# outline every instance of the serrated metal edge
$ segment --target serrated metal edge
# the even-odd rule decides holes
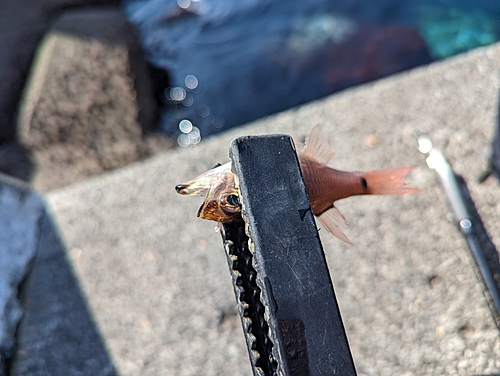
[[[273,353],[274,344],[269,335],[269,326],[265,318],[266,308],[260,298],[261,289],[257,283],[257,272],[254,268],[253,261],[253,256],[250,251],[248,238],[244,229],[244,224],[232,224],[223,226],[222,235],[226,256],[232,279],[242,326],[245,335],[253,372],[255,376],[260,376],[277,375],[278,364]],[[247,238],[241,242],[241,249],[234,244],[237,239],[232,238],[235,232],[241,237]]]

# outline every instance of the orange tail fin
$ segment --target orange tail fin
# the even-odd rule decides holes
[[[384,195],[399,195],[411,193],[417,193],[421,190],[408,187],[406,182],[402,179],[413,169],[413,166],[404,167],[377,171],[363,172],[362,177],[366,180],[367,190],[367,194]]]

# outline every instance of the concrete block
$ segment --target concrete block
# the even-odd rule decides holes
[[[92,5],[119,5],[119,0],[21,0],[19,1],[5,1],[0,3],[0,143],[5,141],[12,142],[16,136],[15,123],[15,116],[26,78],[29,72],[31,63],[39,42],[50,25],[51,19],[64,9],[71,7],[80,7]]]
[[[106,8],[66,11],[59,17],[41,43],[23,97],[18,119],[18,137],[21,144],[30,150],[35,167],[32,179],[33,186],[37,189],[47,191],[104,171],[119,167],[140,159],[155,152],[143,138],[144,134],[153,129],[156,116],[156,107],[147,66],[133,28],[118,9]]]

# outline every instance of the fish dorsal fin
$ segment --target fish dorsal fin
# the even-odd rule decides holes
[[[318,124],[311,131],[310,135],[307,137],[304,148],[303,153],[321,163],[326,164],[332,159],[335,154],[326,140]]]
[[[341,230],[341,228],[345,228],[346,226],[345,218],[337,208],[333,207],[321,213],[317,218],[320,222],[326,229],[329,232],[346,243],[351,244],[350,240],[347,237]]]

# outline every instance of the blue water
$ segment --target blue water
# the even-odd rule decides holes
[[[169,78],[157,83],[162,90],[160,101],[161,111],[159,128],[177,139],[181,147],[195,144],[206,136],[329,94],[342,89],[496,42],[500,39],[500,0],[417,1],[413,0],[339,0],[334,2],[325,0],[291,0],[287,1],[257,0],[126,0],[124,6],[130,20],[137,25],[148,58],[153,65],[167,72]]]

